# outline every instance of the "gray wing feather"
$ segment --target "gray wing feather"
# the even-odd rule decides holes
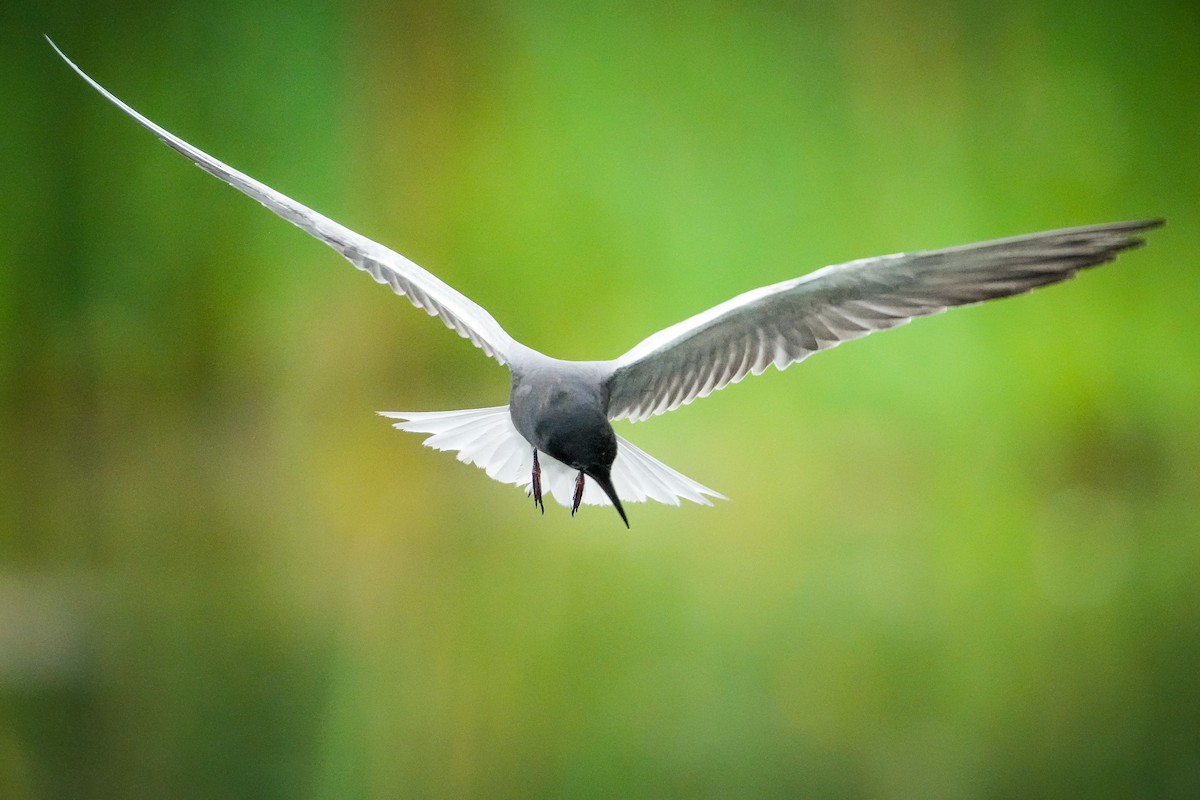
[[[440,319],[450,328],[473,343],[502,364],[509,363],[520,347],[487,311],[415,263],[387,248],[356,233],[227,165],[160,127],[115,96],[81,70],[47,36],[47,41],[72,69],[106,98],[173,149],[185,156],[202,169],[256,200],[269,209],[338,251],[357,268],[368,273],[378,282],[390,286],[397,294],[408,297],[413,304]]]
[[[611,364],[609,417],[637,421],[672,410],[767,368],[772,363],[780,370],[821,350],[949,308],[1022,293],[1073,277],[1079,270],[1110,262],[1121,252],[1144,243],[1132,234],[1162,225],[1162,220],[1144,220],[1071,228],[937,250],[864,259],[827,267],[802,277],[750,291],[647,338]]]

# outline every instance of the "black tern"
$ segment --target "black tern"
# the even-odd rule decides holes
[[[627,527],[629,523],[622,502],[657,501],[678,506],[683,499],[706,505],[725,496],[678,473],[615,434],[610,422],[621,419],[639,421],[675,409],[774,365],[779,370],[838,344],[955,307],[1023,293],[1073,277],[1080,270],[1110,262],[1122,251],[1144,244],[1135,234],[1162,225],[1163,219],[1118,222],[1063,229],[936,250],[894,254],[824,267],[804,276],[749,291],[654,334],[613,361],[568,361],[551,358],[514,340],[486,310],[407,258],[354,232],[210,156],[144,117],[87,75],[47,38],[62,59],[97,91],[174,150],[342,254],[351,263],[448,326],[511,371],[509,405],[442,412],[382,412],[400,430],[429,434],[425,446],[457,453],[458,460],[482,467],[491,479],[523,487],[543,513],[546,492],[575,515],[581,504],[613,505]]]

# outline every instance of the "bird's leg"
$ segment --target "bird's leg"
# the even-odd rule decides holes
[[[532,490],[535,506],[539,508],[544,515],[544,506],[541,483],[541,470],[538,459],[538,454],[536,448],[533,451],[532,486]]]
[[[573,503],[571,511],[573,517],[581,503],[585,484],[584,482],[585,474],[582,470],[578,473],[576,481],[573,498]]]

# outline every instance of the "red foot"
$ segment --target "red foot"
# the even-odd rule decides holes
[[[580,471],[576,480],[573,498],[573,503],[571,511],[573,517],[580,506],[582,499],[584,488],[584,472]]]
[[[544,515],[545,511],[542,492],[541,481],[541,469],[538,460],[537,450],[533,449],[533,456],[532,483],[532,490],[535,506],[539,508]]]

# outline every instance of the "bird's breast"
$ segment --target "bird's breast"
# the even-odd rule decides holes
[[[602,390],[594,383],[572,375],[525,376],[523,380],[515,380],[510,398],[510,414],[517,429],[535,448],[578,470],[598,466],[610,467],[616,454],[616,438],[605,412]]]

